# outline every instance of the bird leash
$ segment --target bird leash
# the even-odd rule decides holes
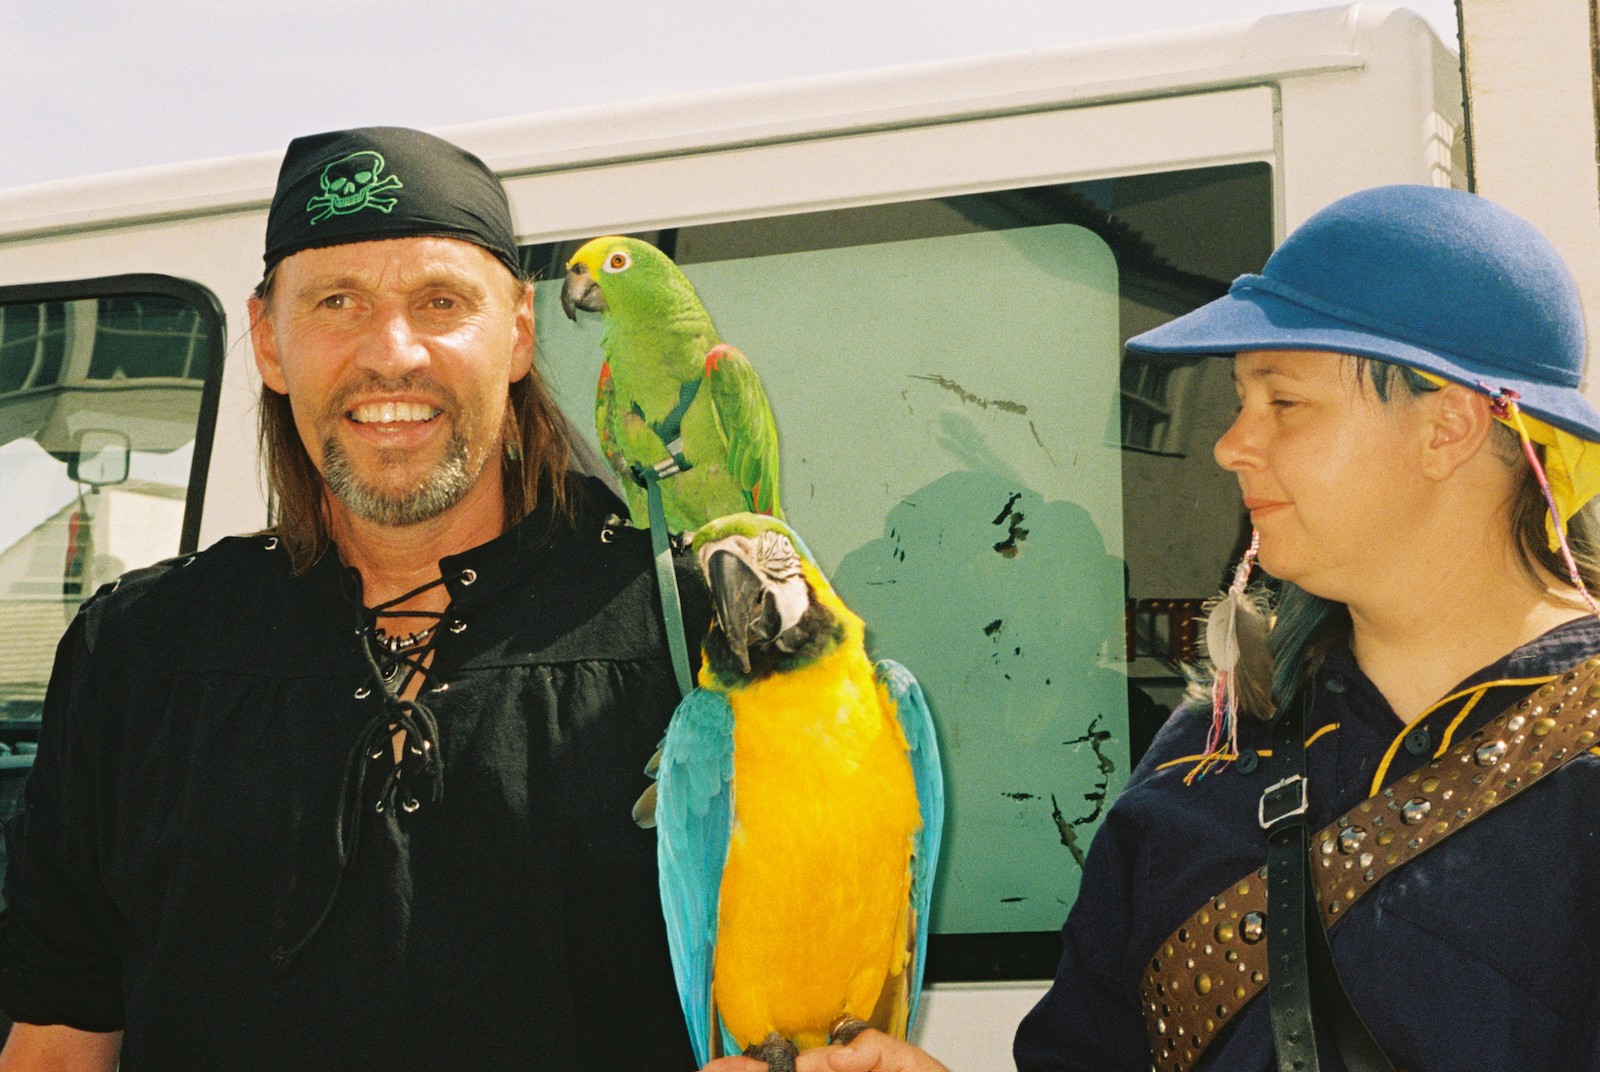
[[[668,646],[680,695],[685,698],[694,687],[690,666],[681,602],[672,555],[671,538],[667,526],[660,484],[662,480],[693,467],[682,457],[682,440],[675,440],[668,445],[669,456],[649,468],[634,466],[633,477],[646,491],[652,544],[659,595]]]

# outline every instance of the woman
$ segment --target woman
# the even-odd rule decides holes
[[[1242,276],[1223,298],[1128,343],[1146,354],[1234,354],[1240,414],[1214,449],[1218,462],[1238,476],[1261,570],[1282,582],[1265,644],[1253,644],[1248,554],[1230,593],[1211,618],[1216,700],[1184,705],[1167,723],[1099,831],[1063,934],[1064,953],[1054,986],[1019,1027],[1014,1051],[1020,1071],[1082,1070],[1336,1068],[1577,1070],[1600,1068],[1600,761],[1590,749],[1600,722],[1583,663],[1600,650],[1582,520],[1574,516],[1600,477],[1600,417],[1577,388],[1585,344],[1577,292],[1554,250],[1526,221],[1463,191],[1399,186],[1359,192],[1319,212],[1287,239],[1258,276]],[[806,1054],[800,1068],[930,1071],[941,1066],[910,1046],[869,1034],[849,1049]],[[1297,947],[1287,931],[1296,883],[1321,924]],[[1271,902],[1260,900],[1269,839],[1279,847]],[[1347,1003],[1315,950],[1324,925]],[[1315,998],[1295,992],[1295,971],[1308,975]]]

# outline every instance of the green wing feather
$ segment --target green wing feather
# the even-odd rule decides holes
[[[705,387],[709,390],[717,423],[727,445],[727,471],[743,491],[751,511],[783,518],[778,496],[779,480],[779,458],[776,426],[764,390],[754,369],[746,357],[735,347],[720,343],[707,354]]]

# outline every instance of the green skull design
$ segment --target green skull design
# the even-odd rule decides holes
[[[307,211],[315,213],[309,223],[313,225],[333,215],[348,215],[370,207],[387,214],[396,206],[396,199],[374,196],[382,192],[403,188],[401,180],[393,175],[383,175],[385,160],[381,154],[371,151],[357,151],[326,166],[319,179],[323,193],[313,197],[307,203]]]

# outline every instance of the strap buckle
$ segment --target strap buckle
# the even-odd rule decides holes
[[[1297,773],[1272,784],[1264,791],[1258,803],[1258,821],[1261,828],[1269,831],[1283,821],[1307,813],[1309,808],[1308,780]]]

